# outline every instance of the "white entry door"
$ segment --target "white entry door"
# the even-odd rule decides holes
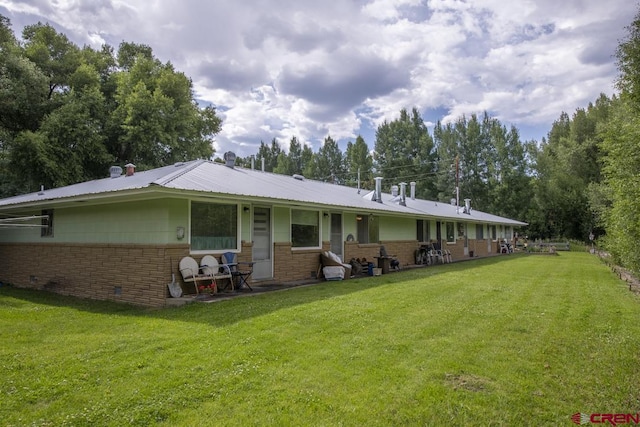
[[[254,266],[252,279],[258,280],[273,279],[272,249],[270,208],[260,207],[254,207],[253,212],[253,258]]]

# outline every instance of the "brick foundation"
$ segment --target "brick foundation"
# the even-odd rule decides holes
[[[20,244],[0,244],[0,280],[19,287],[49,290],[60,294],[92,299],[116,301],[151,307],[164,307],[168,296],[168,284],[171,280],[172,271],[178,277],[178,261],[189,253],[188,245],[169,245],[163,246],[145,245],[95,244],[56,244],[22,243]]]

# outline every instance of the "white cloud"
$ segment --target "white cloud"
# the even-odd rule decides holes
[[[540,0],[473,0],[362,0],[330,3],[307,0],[255,0],[251,2],[186,0],[178,3],[166,0],[100,0],[93,2],[41,0],[22,1],[0,0],[0,12],[11,19],[18,36],[23,25],[48,21],[80,46],[86,43],[96,48],[106,42],[116,47],[123,41],[148,44],[160,60],[170,62],[193,79],[198,100],[217,106],[224,123],[215,145],[219,155],[232,148],[242,156],[256,153],[259,144],[277,138],[286,149],[293,136],[317,149],[328,134],[335,139],[352,140],[365,129],[395,118],[401,108],[419,107],[425,114],[439,114],[424,118],[428,121],[456,119],[460,115],[487,111],[506,123],[538,129],[540,139],[563,110],[570,113],[596,99],[601,92],[611,94],[616,72],[613,53],[637,9],[633,3],[622,0],[603,2]],[[373,139],[365,141],[373,148]]]

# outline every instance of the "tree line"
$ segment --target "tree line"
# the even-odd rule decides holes
[[[43,185],[50,188],[102,177],[109,165],[133,162],[140,170],[157,167],[178,161],[211,156],[213,138],[220,130],[221,122],[212,107],[200,108],[194,100],[192,83],[188,77],[174,69],[171,63],[162,63],[154,57],[150,46],[122,42],[117,52],[107,44],[100,50],[77,46],[49,25],[39,24],[26,26],[22,33],[22,42],[18,42],[10,27],[9,19],[0,15],[0,165],[0,191],[4,196],[32,191]]]
[[[610,98],[603,94],[586,107],[577,109],[571,116],[563,111],[542,141],[522,141],[516,126],[508,127],[486,113],[460,117],[452,123],[436,123],[431,133],[416,108],[401,110],[396,120],[386,121],[377,128],[372,148],[360,137],[348,142],[344,154],[335,140],[328,135],[317,152],[295,137],[288,141],[262,142],[256,154],[236,160],[238,164],[248,167],[252,157],[257,168],[280,174],[301,174],[308,178],[371,189],[376,176],[384,177],[385,190],[402,182],[416,182],[418,198],[449,202],[459,188],[460,199],[471,198],[473,208],[527,222],[529,226],[520,231],[530,238],[570,238],[586,241],[591,233],[621,264],[640,272],[640,218],[638,198],[640,191],[640,152],[638,143],[640,95],[640,19],[637,15],[615,53],[620,76],[616,82],[619,94]],[[41,186],[55,187],[102,177],[110,165],[134,162],[141,170],[197,158],[212,159],[215,153],[212,147],[213,137],[220,131],[221,121],[212,107],[200,108],[194,98],[191,79],[155,58],[150,46],[122,42],[117,50],[106,45],[99,50],[76,46],[50,26],[40,23],[24,27],[21,42],[14,36],[8,19],[0,15],[0,194],[4,197],[36,190]]]

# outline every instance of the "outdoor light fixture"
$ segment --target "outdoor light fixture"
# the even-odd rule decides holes
[[[251,210],[250,209],[248,206],[244,206],[243,209],[244,212],[247,213]]]
[[[182,240],[185,236],[185,228],[181,226],[178,226],[176,229],[176,236],[178,240]]]

